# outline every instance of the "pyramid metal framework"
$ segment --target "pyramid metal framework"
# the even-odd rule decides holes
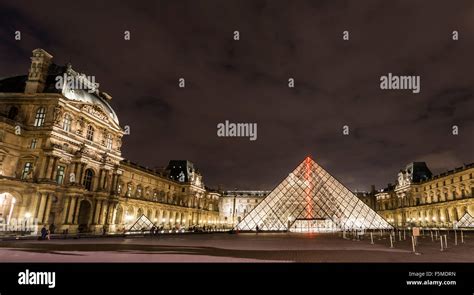
[[[285,231],[292,230],[307,226],[310,231],[332,231],[360,229],[392,229],[391,225],[349,190],[309,157],[308,157],[264,199],[236,225],[236,230],[256,230],[267,231]]]
[[[474,228],[474,217],[470,215],[470,214],[466,212],[457,223],[457,227],[460,228]]]
[[[153,226],[157,227],[156,226],[152,221],[150,221],[143,213],[130,228],[128,231],[129,232],[133,232],[150,231]]]

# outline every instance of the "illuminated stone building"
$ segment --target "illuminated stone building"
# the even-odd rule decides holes
[[[375,210],[376,206],[376,198],[375,196],[376,192],[375,187],[373,184],[370,191],[354,191],[354,194],[362,201],[368,206],[372,209]]]
[[[219,221],[219,194],[205,188],[201,175],[192,168],[192,163],[185,161],[172,161],[166,169],[148,169],[123,159],[121,155],[122,140],[124,132],[114,111],[110,105],[112,97],[99,89],[94,77],[89,77],[74,70],[71,65],[59,66],[52,62],[52,55],[41,49],[35,49],[33,54],[28,75],[0,79],[0,219],[3,226],[14,221],[29,222],[36,219],[40,226],[53,224],[57,232],[101,232],[105,230],[112,232],[121,231],[143,214],[156,223],[167,228],[217,225]]]
[[[433,176],[427,165],[423,162],[416,162],[410,164],[404,169],[399,172],[396,185],[390,185],[376,194],[376,209],[378,213],[395,226],[451,227],[467,212],[474,216],[474,164],[470,164]]]
[[[224,191],[220,199],[220,219],[222,220],[226,227],[234,227],[238,223],[256,206],[267,196],[270,191],[239,190],[232,191]]]

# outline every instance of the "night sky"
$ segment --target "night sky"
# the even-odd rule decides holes
[[[426,161],[433,173],[439,173],[474,161],[474,99],[474,4],[472,0],[456,1],[183,1],[12,1],[0,4],[0,77],[27,74],[32,49],[43,48],[53,55],[55,63],[62,65],[70,61],[75,69],[88,75],[94,75],[102,90],[113,96],[112,104],[122,125],[131,125],[131,135],[125,137],[122,150],[124,158],[148,167],[164,166],[172,159],[188,159],[196,164],[208,186],[232,189],[271,189],[308,155],[352,189],[365,190],[373,183],[379,188],[395,182],[397,172],[411,161]],[[380,76],[390,72],[400,75],[421,75],[421,93],[414,94],[407,90],[380,90]],[[225,121],[258,123],[258,139],[217,137],[217,124]],[[179,77],[186,78],[186,89],[178,88]],[[350,30],[350,41],[342,41],[343,30]],[[351,135],[343,136],[342,125],[349,125]],[[14,41],[15,30],[22,31],[22,41]],[[452,41],[452,30],[459,30],[459,41]],[[459,125],[459,136],[452,136],[452,125]],[[124,30],[131,30],[131,41],[124,40]],[[288,88],[289,77],[295,78],[295,89]],[[233,40],[235,29],[240,32],[240,41]]]

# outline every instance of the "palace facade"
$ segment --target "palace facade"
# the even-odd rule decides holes
[[[245,190],[235,190],[231,191],[224,191],[220,199],[220,218],[225,226],[231,228],[235,226],[268,195],[271,191]]]
[[[14,221],[31,222],[36,219],[39,225],[53,226],[56,232],[121,232],[143,214],[157,225],[166,228],[176,228],[194,226],[217,226],[219,222],[219,193],[206,188],[199,173],[190,161],[171,161],[165,169],[150,169],[127,161],[121,156],[122,138],[126,134],[110,104],[113,97],[101,91],[93,79],[74,70],[70,64],[59,66],[52,62],[52,55],[41,49],[35,49],[33,53],[28,75],[0,79],[0,224],[4,226]],[[69,83],[57,78],[66,76],[79,83]],[[80,89],[70,85],[82,85]]]
[[[132,163],[121,156],[122,140],[126,133],[111,105],[112,96],[100,90],[94,78],[75,71],[70,64],[59,66],[52,62],[53,56],[41,49],[34,49],[28,75],[0,79],[0,225],[4,227],[15,222],[25,224],[35,221],[41,226],[52,226],[56,233],[66,232],[112,233],[125,231],[143,214],[158,226],[168,229],[177,229],[195,226],[200,227],[233,227],[241,221],[268,195],[270,191],[226,191],[222,193],[205,187],[202,176],[191,161],[183,160],[173,160],[164,168],[152,169]],[[395,226],[451,227],[467,212],[474,216],[474,163],[434,176],[423,161],[408,164],[398,175],[397,183],[377,192],[374,187],[368,192],[355,192],[356,196]]]
[[[467,212],[474,216],[474,164],[468,164],[434,176],[424,162],[415,162],[406,166],[406,168],[400,171],[398,175],[397,183],[394,185],[389,184],[388,187],[375,194],[377,212],[393,225],[399,227],[419,226],[426,227],[452,227]]]

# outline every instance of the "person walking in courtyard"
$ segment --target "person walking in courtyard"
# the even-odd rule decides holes
[[[48,233],[48,229],[47,231],[46,226],[45,224],[41,230],[41,240],[45,240]]]

